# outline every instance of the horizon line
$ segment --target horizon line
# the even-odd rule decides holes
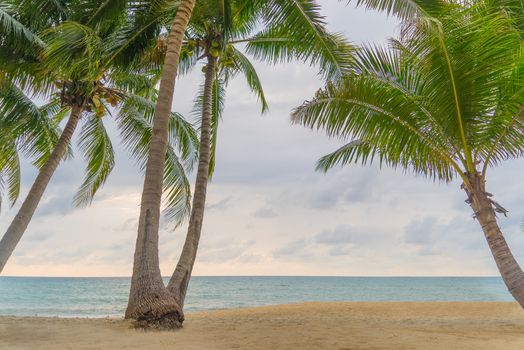
[[[234,277],[302,277],[325,278],[501,278],[500,276],[494,275],[194,275],[193,277],[213,278]],[[81,276],[47,276],[25,275],[6,275],[4,276],[0,275],[0,278],[4,277],[17,278],[102,278],[130,278],[133,276]],[[170,278],[170,276],[162,276],[162,278]]]

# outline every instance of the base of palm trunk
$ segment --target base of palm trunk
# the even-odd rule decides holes
[[[184,315],[182,309],[176,301],[174,297],[165,290],[163,291],[136,296],[130,301],[125,315],[126,319],[130,319],[135,320],[135,326],[141,328],[170,329],[174,329],[181,328],[184,320]]]

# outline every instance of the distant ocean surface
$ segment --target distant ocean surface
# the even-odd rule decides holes
[[[500,278],[491,277],[302,277],[193,277],[186,301],[186,311],[193,311],[247,307],[313,301],[512,301],[511,297]],[[126,306],[130,282],[130,278],[48,278],[26,277],[0,277],[0,315],[27,316],[92,317],[122,317]]]

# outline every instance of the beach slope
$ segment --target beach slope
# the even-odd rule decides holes
[[[77,319],[0,317],[0,349],[18,350],[33,349],[45,350],[80,349],[128,350],[141,349],[183,349],[187,350],[242,349],[264,350],[275,349],[312,349],[349,350],[360,349],[502,349],[507,350],[524,349],[524,311],[515,303],[450,303],[444,302],[350,303],[310,303],[194,313],[187,313],[185,327],[179,331],[166,332],[135,330],[129,321],[110,319]]]

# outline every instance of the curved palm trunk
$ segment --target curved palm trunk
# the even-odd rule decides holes
[[[191,214],[186,238],[180,258],[168,285],[168,289],[178,301],[179,305],[183,308],[186,294],[192,271],[196,258],[201,232],[204,215],[208,182],[211,151],[211,128],[212,108],[213,88],[215,79],[217,64],[217,58],[208,55],[208,60],[205,78],[203,102],[199,156],[199,161],[194,192]]]
[[[162,280],[159,266],[158,245],[158,234],[165,158],[167,150],[168,136],[168,126],[178,68],[180,52],[185,29],[189,21],[196,0],[186,0],[181,2],[174,19],[168,39],[168,44],[156,108],[152,135],[148,158],[142,195],[139,222],[129,300],[125,316],[136,320],[144,326],[179,327],[183,320],[183,313],[175,299],[166,289]]]
[[[77,126],[82,112],[82,106],[75,106],[72,110],[69,118],[56,146],[46,162],[39,172],[28,194],[0,242],[0,274],[19,241],[22,237],[31,220],[42,197],[44,192],[58,166],[66,153],[72,137]]]
[[[490,249],[503,279],[509,291],[518,303],[524,308],[524,273],[512,253],[498,225],[492,203],[485,191],[485,183],[478,174],[469,181],[473,184],[473,189],[470,193],[467,189],[470,203],[475,215],[481,226]]]

